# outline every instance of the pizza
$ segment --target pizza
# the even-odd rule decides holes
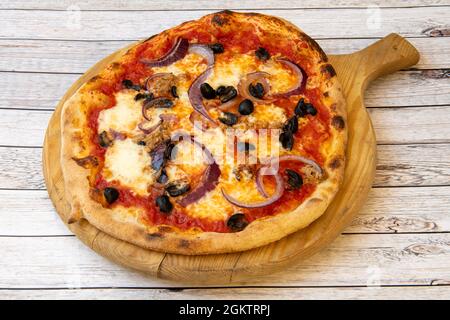
[[[242,251],[268,244],[307,226],[322,215],[339,189],[344,173],[347,134],[345,103],[335,71],[318,44],[295,26],[279,18],[260,14],[224,11],[207,15],[195,21],[189,21],[134,44],[120,52],[111,63],[79,88],[63,105],[61,123],[61,163],[67,199],[72,208],[67,223],[76,223],[83,219],[105,233],[143,248],[164,252],[183,254],[210,254]]]

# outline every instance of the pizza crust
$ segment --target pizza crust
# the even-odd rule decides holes
[[[80,88],[63,106],[61,118],[61,134],[62,140],[61,161],[67,199],[71,205],[72,211],[66,222],[74,223],[84,218],[97,228],[114,237],[151,250],[188,255],[213,254],[242,251],[269,244],[305,227],[322,215],[336,194],[343,179],[345,163],[345,149],[347,138],[347,128],[345,100],[336,75],[325,54],[315,42],[296,27],[281,19],[265,15],[250,13],[238,13],[227,11],[204,16],[201,20],[209,19],[215,23],[225,24],[229,22],[256,18],[259,28],[294,33],[309,44],[313,49],[312,53],[320,57],[320,62],[316,69],[323,75],[323,91],[328,95],[324,100],[331,113],[331,130],[332,142],[328,148],[329,156],[324,164],[326,179],[318,184],[312,195],[293,211],[265,217],[252,222],[242,231],[235,233],[226,233],[183,231],[167,225],[146,227],[136,218],[122,218],[117,214],[112,214],[113,209],[105,208],[89,196],[88,170],[76,164],[72,157],[88,151],[83,148],[83,137],[80,129],[86,122],[86,115],[82,106],[90,97],[86,95],[85,88],[95,82],[95,78]],[[110,67],[103,72],[104,77],[113,74],[117,64],[112,63]],[[194,21],[183,24],[180,28],[197,23]]]

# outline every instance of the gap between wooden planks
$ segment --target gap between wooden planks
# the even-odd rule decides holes
[[[81,11],[79,22],[73,23],[73,13],[69,11],[29,10],[0,10],[0,20],[2,24],[0,31],[0,38],[29,39],[101,40],[129,40],[146,38],[165,29],[175,26],[187,20],[193,20],[216,10],[166,11],[162,13],[157,11]],[[448,16],[450,12],[450,6],[434,7],[380,8],[381,21],[375,25],[368,23],[368,18],[374,13],[365,8],[341,9],[327,9],[251,10],[256,12],[283,17],[298,26],[314,39],[333,38],[355,38],[382,37],[394,32],[406,37],[419,37],[436,36],[448,34]]]
[[[170,2],[162,0],[154,0],[150,1],[142,0],[127,0],[125,6],[123,1],[119,0],[84,0],[77,2],[77,6],[82,10],[116,10],[120,11],[135,10],[193,10],[222,9],[270,9],[274,8],[291,10],[293,8],[319,8],[323,9],[344,8],[352,7],[357,8],[377,5],[381,7],[414,7],[439,6],[450,5],[450,2],[437,0],[411,0],[407,1],[399,0],[340,0],[336,1],[322,0],[268,0],[262,1],[246,0],[236,1],[224,0],[220,1],[204,0],[171,0]],[[44,0],[34,2],[19,0],[8,0],[10,1],[0,3],[0,9],[50,10],[64,10],[73,5],[73,0],[54,1]]]
[[[450,295],[450,286],[401,286],[379,287],[373,287],[274,287],[216,288],[189,288],[185,289],[143,288],[111,288],[91,289],[87,288],[81,289],[56,289],[48,288],[44,289],[0,290],[0,296],[4,299],[10,300],[21,299],[81,299],[94,300],[98,299],[143,300],[161,300],[166,299],[170,300],[185,299],[224,299],[228,300],[245,299],[251,300],[286,299],[316,300],[337,299],[387,299],[391,300],[416,299],[448,299]]]
[[[379,285],[415,285],[448,284],[450,277],[450,233],[441,233],[437,234],[385,234],[341,235],[328,246],[309,259],[292,265],[281,272],[245,279],[233,285],[240,286],[365,286],[371,274],[376,271]],[[2,259],[0,265],[0,288],[58,288],[109,287],[112,283],[116,287],[163,287],[186,286],[186,284],[174,283],[151,277],[115,264],[88,249],[76,237],[1,237]]]

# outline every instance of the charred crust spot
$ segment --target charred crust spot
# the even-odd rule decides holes
[[[187,240],[180,240],[178,244],[179,247],[182,248],[189,248],[190,244],[191,243]]]
[[[302,36],[303,40],[308,43],[309,46],[313,49],[318,52],[319,55],[322,62],[327,62],[328,60],[327,56],[315,40],[314,40],[307,35],[303,33]]]
[[[329,164],[329,168],[332,169],[338,169],[340,167],[342,162],[340,157],[337,157],[333,159]]]
[[[327,74],[328,76],[326,77],[331,78],[337,75],[332,65],[331,64],[327,64],[321,67],[321,71],[323,74]]]
[[[91,83],[95,82],[100,79],[100,76],[98,75],[96,75],[92,77],[89,81]]]
[[[218,26],[222,26],[226,25],[229,21],[227,17],[223,16],[226,14],[231,14],[231,12],[229,11],[223,11],[219,13],[214,15],[212,19],[212,23],[217,25]]]
[[[111,65],[111,67],[114,71],[114,69],[118,69],[120,67],[120,63],[116,62],[113,62]]]
[[[233,11],[229,10],[225,9],[227,10],[223,10],[219,12],[218,13],[218,14],[231,15],[234,13]]]
[[[345,128],[345,122],[342,116],[334,116],[332,119],[332,124],[336,129],[341,130]]]
[[[173,231],[173,229],[169,226],[159,226],[158,229],[160,232],[164,232],[168,233]]]
[[[92,156],[89,156],[81,158],[72,157],[72,158],[77,164],[78,165],[86,169],[97,166],[98,164],[98,160],[96,157]]]
[[[325,97],[329,97],[329,92],[324,92],[323,95]]]
[[[154,232],[156,233],[152,233],[148,234],[148,238],[151,240],[156,239],[160,239],[164,237],[164,235],[163,234],[159,232]]]

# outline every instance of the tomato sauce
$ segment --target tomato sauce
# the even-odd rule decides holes
[[[144,42],[135,48],[132,56],[127,59],[114,79],[105,80],[98,89],[111,99],[109,104],[92,108],[88,115],[88,124],[92,146],[91,154],[98,158],[100,165],[92,171],[90,179],[92,189],[100,191],[107,187],[115,187],[119,192],[119,198],[110,206],[137,207],[143,209],[146,213],[143,220],[150,225],[169,225],[183,230],[192,229],[214,232],[230,232],[225,221],[218,221],[202,218],[194,218],[188,215],[184,209],[176,205],[170,214],[161,213],[155,204],[155,199],[162,191],[153,188],[147,196],[141,196],[136,194],[116,181],[106,181],[102,175],[102,171],[106,149],[101,147],[98,142],[98,118],[101,111],[115,105],[114,94],[122,89],[122,81],[127,78],[135,83],[142,83],[152,72],[140,61],[142,58],[153,59],[160,57],[169,51],[175,40],[170,34],[165,36],[164,41],[153,42],[149,41]],[[191,42],[206,43],[219,42],[223,44],[225,49],[225,55],[230,50],[235,53],[246,53],[262,46],[268,50],[271,55],[280,54],[302,67],[308,76],[312,74],[311,66],[307,58],[298,54],[291,48],[300,45],[292,40],[272,38],[268,35],[259,38],[254,31],[255,27],[249,24],[237,30],[230,28],[226,31],[208,25],[203,28],[186,28],[181,25],[179,35],[187,39]],[[330,116],[329,112],[321,100],[322,94],[318,88],[304,91],[305,98],[314,105],[318,112],[316,116],[307,116],[308,120],[295,135],[295,142],[294,149],[299,148],[323,166],[324,158],[319,149],[322,142],[328,139],[330,132]],[[305,183],[299,188],[294,190],[287,188],[280,199],[271,205],[261,208],[240,210],[246,217],[249,222],[265,217],[292,210],[298,206],[315,191],[316,185],[312,183]],[[293,115],[297,101],[291,97],[277,100],[275,104],[284,108],[289,116]],[[300,173],[303,164],[291,161],[280,162],[280,174],[286,179],[284,171],[288,168]],[[271,175],[264,178],[264,183],[274,188],[275,180]],[[301,42],[300,46],[308,46]]]

